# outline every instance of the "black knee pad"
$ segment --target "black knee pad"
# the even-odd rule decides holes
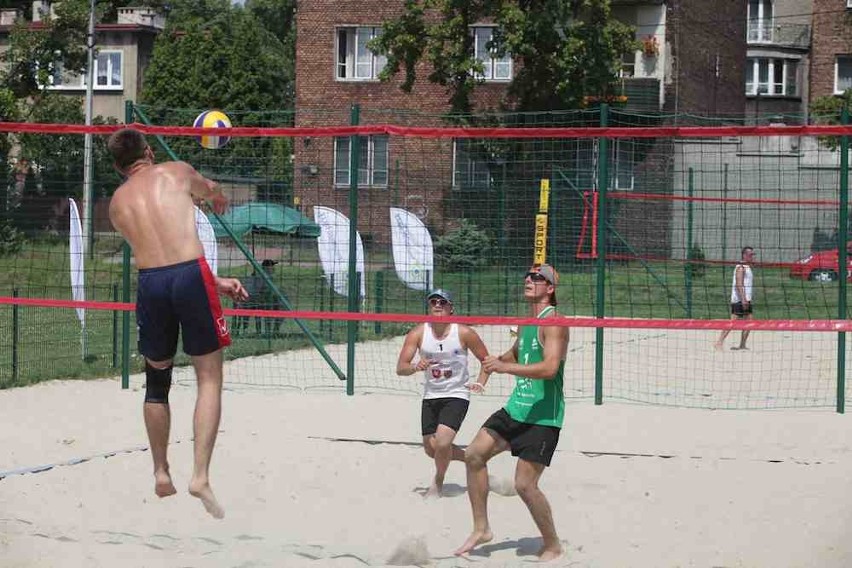
[[[169,393],[172,381],[173,364],[165,369],[158,369],[153,367],[146,361],[145,369],[146,375],[146,384],[145,403],[153,403],[168,404]]]

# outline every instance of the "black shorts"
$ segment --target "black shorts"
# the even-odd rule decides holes
[[[469,405],[469,401],[464,399],[452,397],[428,399],[422,400],[421,425],[422,436],[435,434],[439,424],[443,424],[456,432],[459,430],[468,410]]]
[[[746,315],[752,314],[753,305],[750,301],[747,308],[743,306],[742,302],[737,302],[735,303],[731,303],[731,311],[732,315],[739,317],[743,317]]]
[[[530,462],[539,463],[549,467],[558,442],[561,428],[531,424],[516,421],[507,413],[505,409],[501,408],[487,419],[482,427],[491,431],[509,443],[512,455]]]
[[[138,351],[149,360],[160,361],[172,358],[176,351],[179,329],[182,335],[184,353],[193,356],[205,355],[231,344],[231,339],[215,287],[215,280],[205,259],[201,258],[168,266],[139,270],[136,312],[139,335]]]

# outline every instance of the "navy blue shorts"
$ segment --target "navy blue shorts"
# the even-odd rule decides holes
[[[191,356],[199,356],[214,352],[230,344],[231,339],[215,287],[215,279],[205,259],[201,258],[168,266],[139,270],[136,313],[139,336],[139,352],[149,360],[160,361],[172,358],[176,352],[179,328],[182,336],[184,352]]]

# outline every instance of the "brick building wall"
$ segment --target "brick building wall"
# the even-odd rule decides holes
[[[402,14],[403,3],[381,1],[343,2],[332,0],[313,0],[299,3],[296,20],[298,41],[296,64],[296,126],[345,126],[350,124],[351,107],[356,104],[360,107],[360,124],[389,124],[416,126],[447,126],[440,116],[447,111],[449,95],[446,89],[427,80],[430,69],[424,62],[417,66],[418,79],[409,95],[398,88],[404,78],[403,73],[388,83],[376,81],[343,81],[336,79],[336,30],[342,26],[377,26]],[[447,192],[452,191],[452,140],[389,137],[389,178],[387,187],[366,187],[359,190],[358,228],[368,241],[384,244],[390,241],[388,206],[398,206],[416,212],[428,227],[443,231],[452,221],[443,209]],[[294,186],[302,212],[311,217],[315,205],[330,206],[349,216],[348,187],[334,187],[334,140],[330,138],[296,139]],[[497,107],[506,83],[479,85],[474,99],[477,109]]]
[[[738,0],[671,0],[667,5],[667,47],[671,49],[672,71],[666,85],[665,109],[672,112],[712,115],[743,115],[745,106],[744,86],[746,51],[746,2]]]
[[[846,0],[813,0],[813,30],[811,51],[810,95],[811,99],[834,94],[835,72],[835,64],[837,55],[852,55],[852,10],[846,9]]]

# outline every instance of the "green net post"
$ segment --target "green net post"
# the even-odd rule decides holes
[[[605,318],[605,289],[606,267],[606,251],[607,200],[609,149],[608,139],[601,136],[598,140],[598,166],[599,222],[597,228],[596,294],[595,309],[595,318]],[[603,401],[604,328],[598,326],[595,330],[595,405],[601,405]],[[603,102],[600,106],[600,127],[608,126],[609,107]]]
[[[383,312],[384,280],[384,270],[379,270],[375,275],[375,313],[379,314]],[[374,331],[376,335],[380,335],[382,329],[381,322],[378,320],[374,322]]]
[[[838,298],[838,319],[842,321],[847,318],[847,291],[848,269],[847,262],[849,183],[848,185],[849,167],[849,136],[843,135],[840,139],[840,191],[838,239],[838,271],[839,275]],[[838,332],[837,345],[837,397],[836,412],[845,413],[845,332]],[[841,113],[841,124],[849,124],[849,113],[848,108],[845,104]]]
[[[121,389],[129,389],[130,344],[130,312],[124,310],[122,314],[121,377]],[[130,282],[131,250],[129,244],[125,241],[122,246],[123,261],[122,262],[122,301],[126,303],[130,303]],[[134,119],[134,103],[128,99],[125,103],[125,124],[133,123]]]
[[[694,195],[694,170],[690,167],[688,171],[688,195],[689,199],[687,202],[687,241],[686,262],[684,268],[685,301],[686,303],[685,310],[687,319],[692,317],[692,277],[693,267],[692,263],[693,257],[693,238],[694,216],[694,205],[692,199]]]
[[[118,332],[118,311],[113,309],[112,314],[112,368],[118,368],[118,353],[119,349]],[[113,302],[118,303],[119,299],[119,293],[118,284],[113,284],[112,291],[112,298]]]
[[[19,369],[19,308],[18,304],[12,304],[12,365],[12,384],[15,385],[17,384]],[[15,298],[19,297],[19,291],[16,287],[11,294]]]
[[[725,163],[723,169],[722,200],[722,218],[721,245],[722,255],[721,257],[723,261],[727,260],[727,208],[728,186],[729,164]],[[721,271],[722,279],[722,289],[724,289],[727,283],[727,264],[723,262]]]
[[[355,312],[359,311],[360,286],[357,276],[357,249],[356,245],[358,213],[358,190],[360,159],[360,136],[356,134],[350,137],[350,157],[349,216],[350,220],[349,229],[348,301],[348,312]],[[357,321],[349,320],[347,324],[347,382],[346,391],[348,395],[354,395],[355,349],[355,344],[357,333]],[[351,125],[356,126],[360,121],[360,106],[356,104],[351,107]]]
[[[126,310],[122,312],[122,327],[121,368],[122,380],[121,385],[123,389],[129,389],[130,341],[130,312]],[[122,247],[123,256],[122,269],[122,300],[126,303],[130,303],[130,273],[131,251],[129,243],[125,241]]]

